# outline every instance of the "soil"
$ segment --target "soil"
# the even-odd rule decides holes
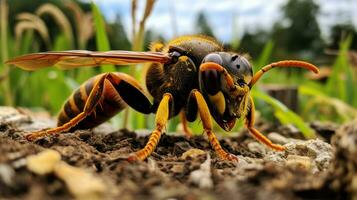
[[[53,121],[45,117],[30,117],[28,113],[21,110],[2,107],[0,113],[0,198],[9,199],[84,199],[74,193],[72,187],[79,187],[70,184],[56,173],[51,172],[44,175],[40,175],[28,167],[28,157],[50,149],[57,151],[61,156],[61,160],[76,169],[82,170],[90,174],[104,186],[100,191],[100,196],[90,196],[99,199],[334,199],[357,198],[356,187],[352,183],[357,180],[356,170],[356,139],[352,144],[355,148],[347,148],[345,143],[340,144],[339,139],[344,138],[348,131],[356,138],[357,128],[353,128],[357,121],[340,127],[334,124],[315,123],[310,126],[317,131],[320,139],[308,140],[302,140],[300,135],[296,129],[290,126],[275,126],[263,123],[257,128],[265,132],[271,139],[284,144],[287,149],[285,152],[276,152],[265,147],[250,137],[244,129],[239,136],[219,138],[223,148],[239,157],[239,162],[221,161],[210,146],[205,136],[199,135],[189,139],[185,138],[182,133],[169,133],[163,135],[155,151],[147,160],[130,163],[125,159],[129,154],[143,148],[148,139],[148,134],[139,134],[129,130],[108,131],[107,126],[102,126],[94,130],[82,130],[43,138],[33,142],[29,142],[23,137],[26,132],[54,125]],[[336,139],[332,139],[334,147],[330,146],[331,137],[337,134]],[[205,153],[194,154],[192,149]],[[354,168],[346,167],[349,162]],[[183,154],[192,156],[183,158]],[[334,169],[343,169],[336,173]],[[345,156],[333,157],[338,154]],[[339,149],[333,152],[333,147]]]

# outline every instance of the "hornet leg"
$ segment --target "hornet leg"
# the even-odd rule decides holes
[[[103,112],[112,112],[112,110],[103,110],[103,108],[107,102],[112,102],[114,107],[111,108],[123,108],[125,106],[121,103],[120,99],[124,100],[129,106],[142,113],[148,114],[152,112],[152,106],[150,102],[147,98],[139,84],[136,80],[128,75],[121,73],[106,73],[99,76],[95,83],[86,100],[83,110],[78,114],[67,122],[55,128],[43,130],[26,135],[26,138],[31,141],[43,136],[60,133],[70,130],[71,128],[75,128],[77,124],[85,120],[89,116],[94,115],[94,119],[90,120],[96,120],[96,115],[95,113],[98,106],[102,108]],[[115,103],[114,100],[118,100]]]
[[[286,147],[276,144],[272,143],[272,142],[256,129],[254,127],[255,108],[254,103],[252,97],[250,99],[251,107],[249,113],[247,114],[245,124],[252,136],[254,136],[255,139],[264,144],[275,150],[279,151],[283,151],[285,148]]]
[[[183,129],[183,130],[185,134],[186,138],[191,138],[192,136],[192,132],[188,125],[188,120],[187,122],[185,111],[181,111],[180,114],[180,119]]]
[[[37,138],[45,136],[59,133],[67,131],[76,125],[92,113],[99,102],[100,98],[101,98],[104,86],[104,82],[108,74],[104,74],[94,85],[92,90],[89,95],[84,107],[83,111],[73,118],[68,122],[58,127],[31,133],[25,136],[27,140],[32,141],[37,139]]]
[[[165,93],[158,107],[155,120],[156,125],[155,129],[150,136],[148,141],[144,148],[134,153],[128,157],[128,160],[132,162],[132,161],[139,160],[145,160],[155,149],[158,143],[163,132],[163,130],[167,123],[169,116],[169,109],[170,101],[172,102],[173,100],[172,95],[168,93]]]
[[[234,155],[227,152],[222,148],[217,138],[213,132],[212,129],[212,125],[211,116],[207,104],[202,95],[198,90],[192,90],[190,96],[190,100],[195,99],[198,108],[198,112],[203,124],[204,130],[208,137],[208,139],[211,145],[221,159],[228,160],[238,161],[238,158]]]

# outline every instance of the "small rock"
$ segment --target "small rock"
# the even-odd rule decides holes
[[[178,174],[180,174],[184,172],[185,166],[182,164],[175,164],[171,169],[172,172]]]
[[[335,135],[331,139],[334,150],[334,160],[333,165],[330,171],[330,175],[329,180],[330,184],[337,194],[342,194],[350,199],[357,200],[357,146],[356,148],[357,140],[357,119],[353,120],[353,121],[343,125],[337,130]]]
[[[16,160],[13,162],[12,161],[12,166],[16,169],[24,167],[27,165],[27,160],[26,158],[23,158]]]
[[[327,169],[330,164],[333,157],[332,146],[329,144],[319,139],[312,139],[314,140],[301,141],[299,140],[291,142],[285,145],[287,154],[295,155],[306,156],[311,158],[318,169],[319,171],[323,171]]]
[[[0,122],[1,124],[6,123],[11,123],[20,124],[24,122],[28,122],[30,121],[30,117],[27,115],[23,114],[17,109],[10,107],[0,106]]]
[[[13,184],[13,178],[15,174],[15,172],[12,167],[11,167],[8,165],[4,164],[0,164],[0,177],[1,181],[7,185],[8,185],[8,186]]]
[[[157,165],[157,164],[154,159],[153,159],[149,157],[147,160],[148,160],[148,164],[147,162],[149,170],[149,171],[154,172],[158,170],[160,170]]]
[[[189,157],[194,158],[200,155],[205,155],[206,153],[206,152],[200,149],[193,148],[195,149],[191,149],[183,153],[181,157],[180,158],[184,160],[185,160]]]
[[[246,171],[259,171],[264,169],[264,165],[258,162],[254,163],[250,163],[244,166],[243,169]]]
[[[213,188],[213,182],[211,176],[212,176],[211,171],[211,159],[209,155],[210,154],[207,154],[207,158],[205,162],[204,162],[200,165],[200,169],[196,170],[191,172],[189,178],[190,182],[191,182],[199,186],[199,188],[204,189],[209,189]]]
[[[258,153],[262,155],[266,154],[266,149],[263,145],[258,142],[251,142],[247,145],[249,150],[254,153]]]
[[[56,165],[54,170],[55,174],[65,182],[69,190],[76,198],[81,200],[88,199],[93,199],[91,200],[99,199],[103,199],[106,192],[106,187],[103,181],[98,178],[93,176],[92,174],[85,170],[71,166],[64,162],[61,162]]]
[[[307,171],[312,169],[312,163],[310,158],[306,156],[290,155],[288,155],[286,163],[286,167],[287,166],[293,169],[300,169],[305,170]]]
[[[285,152],[271,151],[266,155],[265,155],[263,159],[266,161],[271,161],[282,166],[284,165],[286,160],[285,158],[286,156],[285,157]]]
[[[236,166],[238,168],[242,168],[248,165],[250,163],[247,162],[245,157],[243,156],[239,156],[241,155],[237,156],[238,158],[238,162]]]
[[[280,134],[275,132],[272,132],[268,134],[267,137],[273,142],[279,144],[285,144],[289,142],[289,140],[285,137],[281,135]]]
[[[27,168],[31,171],[37,174],[42,175],[43,175],[51,173],[54,169],[55,165],[61,160],[61,156],[60,155],[57,151],[53,150],[45,150],[45,151],[38,153],[40,154],[32,155],[27,157]]]

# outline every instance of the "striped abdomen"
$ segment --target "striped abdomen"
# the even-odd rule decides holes
[[[95,112],[93,112],[87,117],[74,127],[72,129],[87,129],[95,127],[108,120],[125,108],[127,104],[124,102],[110,81],[105,80],[103,89],[104,89],[102,96],[99,101],[99,102],[95,108]],[[67,100],[63,106],[61,111],[58,117],[58,126],[63,125],[83,111],[85,105],[87,101],[89,95],[93,87],[100,77],[105,74],[100,74],[88,80],[81,85]]]

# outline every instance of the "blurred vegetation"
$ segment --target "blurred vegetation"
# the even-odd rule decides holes
[[[205,14],[203,12],[199,12],[197,18],[195,25],[196,28],[197,26],[197,30],[196,34],[200,34],[212,37],[215,37],[212,29],[211,26],[210,26]]]
[[[334,25],[331,29],[331,37],[326,41],[322,39],[317,19],[319,11],[319,5],[310,0],[289,0],[282,8],[282,19],[277,22],[271,30],[259,30],[255,32],[245,32],[239,40],[236,32],[239,27],[234,27],[232,40],[229,44],[225,44],[229,49],[249,55],[255,71],[270,62],[282,59],[298,59],[307,60],[318,65],[324,66],[322,75],[318,77],[312,76],[299,69],[273,70],[263,77],[261,83],[253,89],[252,93],[255,98],[257,109],[265,119],[278,119],[282,124],[292,123],[300,129],[306,137],[313,137],[314,133],[306,123],[313,120],[329,120],[337,122],[343,122],[357,117],[357,69],[357,35],[356,28],[352,25],[347,23]],[[95,4],[78,1],[46,0],[34,0],[30,1],[16,0],[0,0],[1,4],[0,22],[1,47],[0,70],[0,101],[1,105],[14,105],[48,110],[54,114],[60,110],[62,104],[75,88],[87,79],[101,72],[108,71],[121,71],[131,74],[144,84],[143,72],[147,66],[129,67],[105,66],[98,68],[86,68],[67,71],[60,71],[54,68],[50,68],[34,72],[27,72],[5,65],[4,61],[16,56],[27,53],[54,50],[83,49],[103,51],[114,49],[142,51],[147,50],[150,42],[159,40],[165,42],[164,38],[153,30],[148,30],[145,26],[155,4],[155,0],[147,0],[142,16],[138,19],[137,12],[137,1],[133,0],[131,9],[133,29],[126,32],[121,16],[117,15],[114,22],[107,22],[98,8]],[[277,100],[266,94],[263,88],[258,86],[271,83],[278,83],[284,85],[299,85],[299,110],[296,114]],[[153,124],[153,116],[145,117],[141,114],[134,112],[124,111],[114,121],[116,125],[134,128],[151,128]],[[196,32],[192,34],[202,34],[214,37],[214,30],[204,12],[199,12],[194,23]],[[169,126],[169,130],[174,130],[179,122],[174,118]],[[192,127],[196,133],[202,130],[198,123],[193,123]]]

